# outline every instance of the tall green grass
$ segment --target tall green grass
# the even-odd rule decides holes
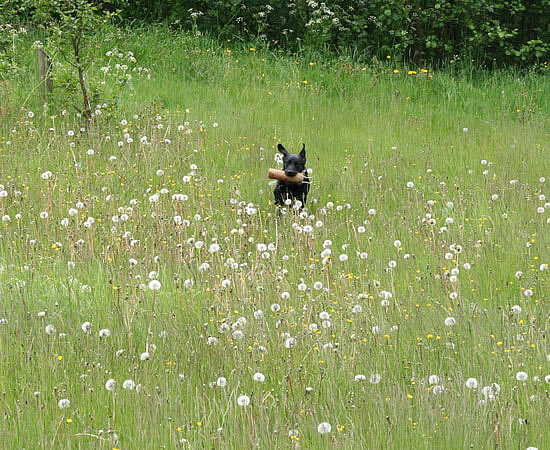
[[[285,55],[273,49],[216,42],[206,37],[173,34],[160,29],[119,30],[96,40],[89,77],[97,76],[111,47],[133,51],[138,63],[151,69],[151,79],[133,79],[135,91],[125,90],[111,116],[102,115],[85,131],[60,91],[45,103],[36,96],[30,41],[21,47],[21,73],[9,81],[9,95],[4,95],[0,139],[0,217],[0,353],[0,387],[6,448],[462,448],[544,448],[548,440],[546,375],[550,374],[547,339],[549,255],[547,185],[540,177],[549,179],[548,146],[549,83],[546,76],[501,72],[436,71],[398,67],[390,61],[369,64],[344,56],[330,59],[319,55]],[[278,141],[297,151],[305,143],[313,181],[305,218],[294,212],[280,213],[274,206],[265,170],[278,166],[274,158]],[[319,434],[319,423],[330,422],[331,433]],[[238,406],[237,397],[248,394],[251,405]],[[129,378],[140,387],[129,391],[121,386]],[[160,291],[149,289],[150,278],[160,280]],[[477,390],[465,386],[468,378],[478,379]],[[118,382],[113,392],[104,387],[109,378]],[[252,379],[256,371],[266,375],[263,384]],[[321,254],[327,245],[333,252],[324,262]],[[64,398],[71,400],[67,410],[56,406]],[[175,193],[188,195],[187,201],[172,200]],[[228,379],[225,388],[215,384],[220,376]],[[517,372],[527,372],[527,381],[518,381]],[[87,321],[93,323],[87,334],[80,327]],[[99,337],[99,329],[110,329],[109,337]]]

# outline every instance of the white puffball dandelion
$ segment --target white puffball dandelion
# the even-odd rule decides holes
[[[376,384],[380,383],[381,379],[381,375],[377,373],[372,373],[369,379],[369,382],[372,384]]]
[[[109,379],[105,384],[105,386],[106,390],[110,391],[114,391],[114,390],[116,386],[116,380],[114,379]]]
[[[455,325],[456,323],[456,319],[453,317],[447,317],[444,322],[446,326],[451,327]]]
[[[130,379],[123,381],[122,387],[126,390],[132,390],[134,389],[136,385],[134,381]]]
[[[295,346],[297,342],[296,338],[292,337],[288,337],[285,341],[285,347],[290,349],[291,348]]]
[[[240,395],[237,399],[237,403],[239,406],[244,407],[248,406],[250,403],[250,398],[249,396],[242,394],[244,395]]]
[[[468,378],[465,383],[466,387],[467,387],[470,389],[477,389],[478,385],[478,380],[475,378]]]
[[[238,330],[233,331],[232,335],[233,339],[238,340],[242,339],[244,337],[244,333],[240,330],[236,329]]]
[[[82,322],[81,328],[84,333],[89,333],[91,331],[92,323],[90,322],[84,322],[83,324]]]
[[[58,402],[58,408],[61,409],[66,409],[70,407],[70,400],[65,398],[64,399],[60,399]]]
[[[156,280],[151,280],[148,285],[149,289],[150,289],[154,291],[160,290],[161,286],[161,285],[160,281]]]
[[[227,381],[225,377],[219,377],[216,381],[216,385],[219,387],[225,387],[227,385]]]
[[[263,383],[265,380],[265,375],[260,372],[258,372],[253,375],[253,379],[256,383],[257,382]]]
[[[516,373],[516,380],[522,382],[527,380],[528,378],[528,376],[526,372],[520,371]]]
[[[323,422],[318,425],[317,429],[320,434],[327,434],[331,432],[332,428],[330,423],[326,422]]]
[[[105,338],[110,336],[111,334],[110,330],[108,329],[101,329],[98,334],[100,338]]]

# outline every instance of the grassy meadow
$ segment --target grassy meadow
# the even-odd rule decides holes
[[[353,55],[329,58],[314,54],[287,55],[272,49],[158,30],[114,31],[95,40],[89,80],[114,72],[116,63],[139,67],[113,107],[106,80],[105,98],[94,103],[94,121],[87,130],[58,84],[47,100],[40,98],[31,37],[22,37],[17,43],[21,70],[0,84],[0,377],[2,448],[366,449],[548,448],[550,442],[549,266],[550,262],[550,81],[547,74],[471,70],[464,61],[438,70],[405,67],[388,60],[366,64]],[[312,183],[307,208],[276,210],[266,169],[281,166],[276,147],[279,142],[296,153],[305,142]],[[137,61],[124,63],[130,50]]]

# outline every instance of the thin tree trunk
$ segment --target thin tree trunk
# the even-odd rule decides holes
[[[51,61],[48,55],[42,49],[38,49],[39,72],[40,74],[40,89],[44,97],[47,92],[51,93],[53,89],[53,84],[51,76]]]
[[[80,60],[79,49],[79,41],[74,39],[73,43],[73,47],[76,64],[82,93],[83,97],[85,116],[88,123],[91,123],[92,119],[92,115],[91,106],[89,101],[88,94],[83,73],[82,65]]]
[[[413,59],[415,63],[418,67],[422,67],[424,65],[425,49],[425,40],[423,27],[422,22],[420,16],[420,12],[422,8],[418,1],[416,6],[417,12],[417,16],[415,22],[415,27],[416,29],[414,37],[414,48]]]

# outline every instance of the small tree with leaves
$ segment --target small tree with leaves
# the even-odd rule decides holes
[[[95,1],[87,0],[35,0],[35,19],[46,32],[49,48],[53,48],[55,52],[61,55],[76,69],[80,90],[82,95],[83,109],[75,106],[83,115],[89,124],[93,117],[90,101],[89,90],[85,76],[85,66],[87,65],[86,50],[93,34],[98,32],[100,28],[112,22],[118,15],[120,11],[108,9],[113,4],[112,0]]]

